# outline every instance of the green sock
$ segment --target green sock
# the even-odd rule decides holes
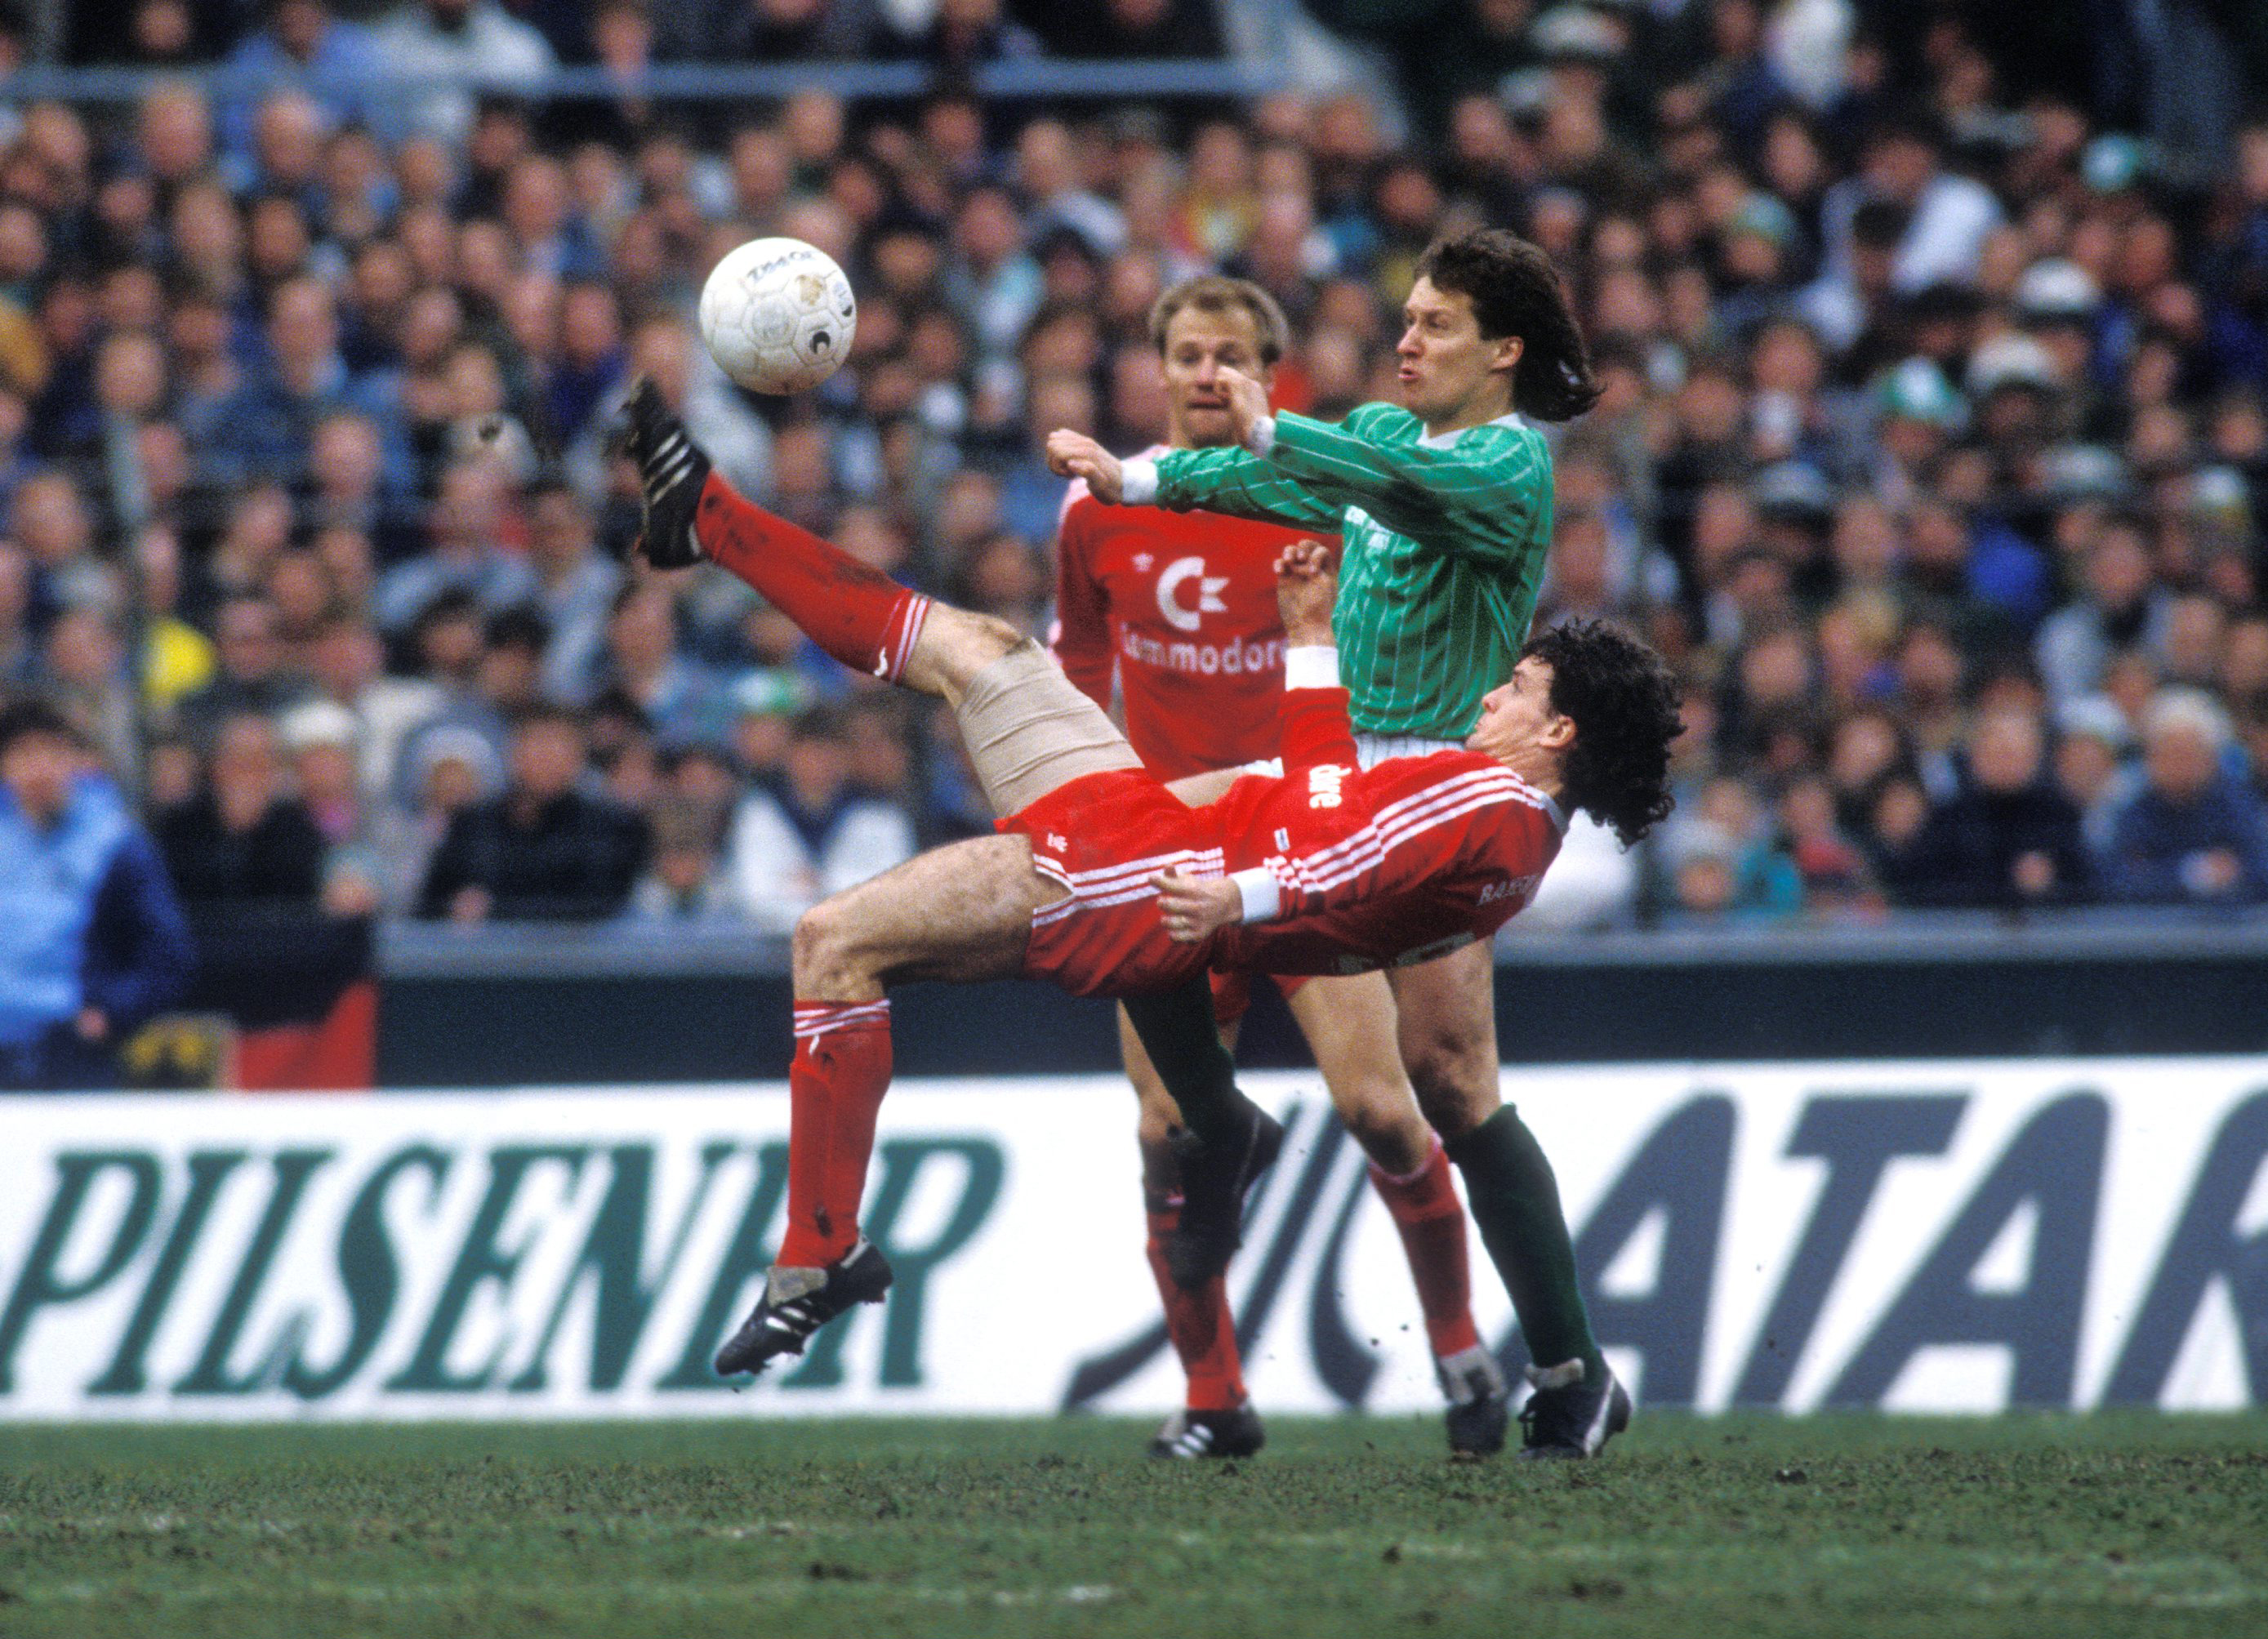
[[[1162,1083],[1178,1105],[1184,1126],[1204,1142],[1234,1133],[1244,1098],[1235,1086],[1233,1060],[1221,1043],[1208,976],[1202,971],[1174,991],[1124,1000],[1130,1019]]]
[[[1532,1359],[1540,1368],[1580,1358],[1587,1377],[1602,1371],[1604,1363],[1590,1329],[1570,1238],[1550,1164],[1514,1108],[1507,1104],[1476,1128],[1444,1146],[1464,1176],[1471,1214],[1507,1291]]]

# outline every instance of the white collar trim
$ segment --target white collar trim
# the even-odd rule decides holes
[[[1465,433],[1476,429],[1462,428],[1449,432],[1440,434],[1421,434],[1418,443],[1425,448],[1446,448],[1453,445]],[[1519,413],[1514,411],[1481,425],[1521,428],[1526,424]]]

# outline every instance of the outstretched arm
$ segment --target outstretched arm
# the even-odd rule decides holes
[[[1385,526],[1445,554],[1484,558],[1515,557],[1540,536],[1538,513],[1550,506],[1550,463],[1541,437],[1525,427],[1495,425],[1470,430],[1444,447],[1381,436],[1382,425],[1399,423],[1389,412],[1359,409],[1336,426],[1290,412],[1270,415],[1259,383],[1234,371],[1223,371],[1242,452],[1263,471],[1337,510],[1358,505]],[[1192,454],[1177,452],[1161,460],[1160,503],[1170,506],[1196,460]]]
[[[1318,496],[1244,450],[1230,448],[1168,452],[1162,460],[1174,474],[1170,487],[1164,482],[1161,463],[1146,459],[1120,460],[1085,435],[1062,429],[1049,435],[1047,446],[1049,466],[1057,475],[1085,480],[1096,498],[1111,504],[1156,504],[1182,511],[1199,509],[1294,527],[1336,530],[1340,526],[1341,506]]]
[[[1192,944],[1234,924],[1292,920],[1413,890],[1444,871],[1482,859],[1500,862],[1533,854],[1536,827],[1550,825],[1535,794],[1506,770],[1471,770],[1410,800],[1395,813],[1371,816],[1353,824],[1316,827],[1263,865],[1205,881],[1169,875],[1160,878],[1161,918],[1171,938]],[[1473,932],[1490,932],[1516,908],[1519,901],[1506,899],[1487,910],[1476,905]]]
[[[1281,759],[1286,774],[1328,762],[1354,768],[1358,759],[1348,709],[1348,694],[1340,682],[1332,624],[1338,588],[1336,553],[1319,540],[1301,540],[1285,549],[1277,562],[1278,612],[1286,633],[1285,687],[1282,703]]]

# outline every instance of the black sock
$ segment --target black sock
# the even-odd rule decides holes
[[[1506,1105],[1476,1128],[1444,1146],[1465,1177],[1469,1210],[1507,1291],[1534,1363],[1546,1368],[1580,1358],[1588,1377],[1603,1371],[1603,1362],[1590,1329],[1567,1228],[1550,1164],[1513,1106]]]
[[[1208,976],[1202,971],[1174,991],[1124,1000],[1129,1018],[1162,1083],[1180,1109],[1182,1124],[1204,1142],[1233,1136],[1241,1125],[1239,1117],[1246,1100],[1235,1086],[1233,1060],[1220,1040]]]

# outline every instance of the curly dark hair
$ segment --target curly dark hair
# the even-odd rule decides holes
[[[1482,229],[1435,243],[1423,255],[1416,272],[1440,290],[1461,293],[1470,298],[1482,335],[1489,339],[1520,336],[1525,346],[1514,375],[1513,407],[1539,420],[1561,423],[1590,409],[1602,393],[1566,290],[1545,251],[1505,230]]]
[[[1572,719],[1577,731],[1562,768],[1563,792],[1567,806],[1587,812],[1613,830],[1625,848],[1638,842],[1670,812],[1675,803],[1667,788],[1670,745],[1682,731],[1679,685],[1666,662],[1653,649],[1616,626],[1599,621],[1573,621],[1535,636],[1524,646],[1521,656],[1536,658],[1551,666],[1550,709]]]

